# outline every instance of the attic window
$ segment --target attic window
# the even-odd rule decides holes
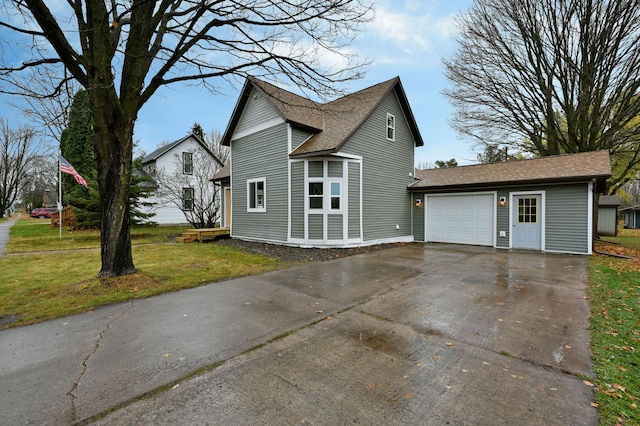
[[[386,134],[387,140],[394,141],[395,141],[395,116],[389,113],[387,113],[386,126]]]
[[[182,156],[183,174],[191,175],[193,172],[193,154],[189,152],[184,152],[183,151]]]

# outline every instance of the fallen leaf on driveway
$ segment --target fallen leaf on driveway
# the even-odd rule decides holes
[[[450,342],[446,342],[445,345],[449,347],[453,345],[454,344]]]
[[[321,314],[325,312],[323,310],[319,310],[315,312],[319,314]]]
[[[599,408],[599,404],[595,402],[591,402],[590,405],[591,406],[595,408]]]
[[[594,384],[591,382],[587,380],[583,380],[583,383],[588,386],[593,387],[594,387]]]
[[[170,355],[170,353],[166,353],[162,356],[167,357],[171,356]]]

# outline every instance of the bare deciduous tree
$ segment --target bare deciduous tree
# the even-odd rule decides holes
[[[26,126],[16,130],[11,129],[7,121],[0,118],[0,217],[4,217],[5,213],[14,204],[25,188],[28,183],[27,172],[37,149],[34,138],[35,134],[34,130]]]
[[[212,158],[210,153],[201,148],[196,148],[192,153],[190,166],[191,173],[187,174],[183,172],[184,168],[183,157],[179,154],[175,154],[175,163],[177,167],[170,173],[163,169],[156,170],[155,181],[157,185],[155,196],[163,204],[172,204],[182,211],[188,223],[197,228],[213,228],[220,217],[220,211],[219,188],[212,183],[211,179],[223,164]]]
[[[336,84],[360,76],[361,64],[343,48],[350,44],[361,24],[368,20],[370,8],[363,0],[294,0],[283,2],[268,0],[236,1],[230,2],[190,0],[157,1],[137,0],[114,1],[96,0],[58,2],[53,10],[42,0],[12,0],[3,2],[0,24],[13,39],[3,40],[8,48],[3,52],[0,76],[15,76],[27,70],[44,67],[58,69],[59,80],[53,82],[51,94],[70,76],[90,93],[101,206],[101,278],[135,273],[131,250],[128,198],[132,179],[133,131],[138,112],[160,87],[179,82],[202,84],[214,93],[220,91],[220,80],[233,80],[251,75],[276,82],[280,78],[320,95],[335,95]],[[333,70],[321,65],[324,54],[339,59],[340,65]],[[20,54],[18,59],[7,52]]]
[[[638,98],[640,83],[640,10],[636,0],[611,1],[607,0],[477,0],[471,9],[459,17],[460,32],[457,38],[458,48],[456,53],[444,61],[447,76],[452,86],[444,92],[457,109],[453,124],[458,131],[484,144],[508,146],[515,151],[528,152],[539,156],[609,149],[616,171],[611,181],[612,190],[623,184],[640,162],[640,124],[633,121],[640,113]]]

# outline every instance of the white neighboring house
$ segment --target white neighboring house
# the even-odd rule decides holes
[[[213,175],[223,164],[210,150],[200,138],[193,134],[189,134],[181,139],[161,147],[142,158],[142,165],[144,172],[153,177],[158,189],[155,195],[144,200],[152,204],[150,208],[141,208],[147,213],[156,213],[151,220],[159,224],[184,224],[188,223],[186,215],[193,212],[194,207],[197,203],[196,197],[210,197],[216,189],[210,179]]]

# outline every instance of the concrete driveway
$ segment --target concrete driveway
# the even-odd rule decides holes
[[[588,324],[589,308],[585,295],[586,257],[578,256],[507,252],[489,249],[417,244],[328,262],[313,264],[109,307],[87,314],[0,332],[0,409],[7,424],[68,424],[72,423],[121,424],[323,424],[597,425],[597,411],[591,407],[592,389],[583,383],[583,376],[593,376],[590,360]]]

